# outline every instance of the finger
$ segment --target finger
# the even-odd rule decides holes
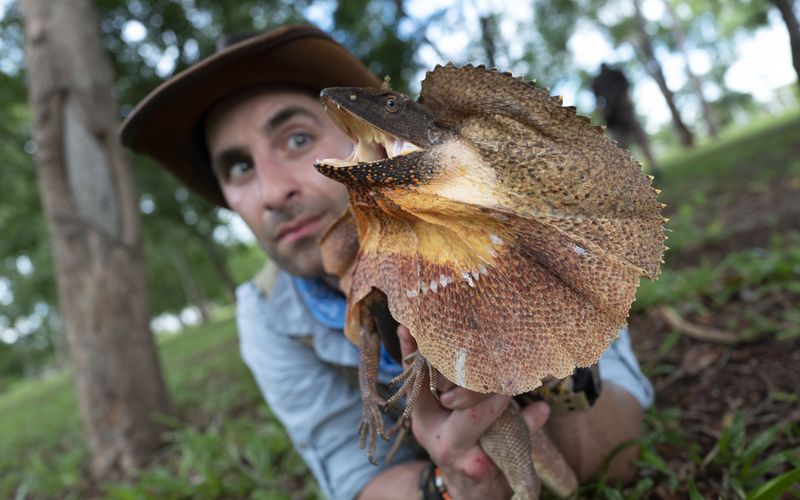
[[[489,397],[490,395],[475,392],[455,385],[451,390],[445,392],[440,395],[440,403],[446,408],[453,410],[462,410],[470,407]]]
[[[477,444],[478,440],[506,408],[512,399],[508,396],[494,394],[463,410],[452,411],[447,419],[445,430],[448,439],[452,439],[453,446],[463,450]]]
[[[534,431],[542,428],[545,424],[550,414],[550,407],[545,401],[536,401],[524,407],[521,412],[524,419],[530,431]]]
[[[425,446],[425,435],[426,430],[437,429],[446,419],[450,412],[442,407],[430,391],[427,373],[426,371],[412,416],[412,423],[414,430],[414,435],[423,447]],[[408,369],[409,365],[405,358],[409,355],[417,351],[417,345],[415,340],[407,327],[400,325],[397,330],[403,361],[403,366],[404,370]]]
[[[408,364],[405,360],[406,356],[416,351],[418,348],[415,340],[407,327],[400,325],[397,330],[397,334],[400,342],[401,353],[403,360],[403,365],[404,369],[408,367]],[[437,389],[440,394],[448,391],[457,386],[439,373],[437,373]]]
[[[415,339],[412,337],[408,328],[402,325],[400,325],[397,330],[403,362],[403,369],[408,369],[408,364],[405,358],[417,350],[417,345]]]

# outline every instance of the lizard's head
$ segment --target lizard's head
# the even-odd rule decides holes
[[[442,135],[442,129],[435,125],[431,113],[423,106],[401,93],[379,88],[335,87],[324,89],[321,93],[321,102],[331,118],[354,142],[353,153],[346,159],[320,159],[315,166],[322,174],[344,182],[349,175],[343,175],[348,170],[369,165],[383,171],[391,171],[391,166],[388,162],[397,157],[420,152],[437,143]]]

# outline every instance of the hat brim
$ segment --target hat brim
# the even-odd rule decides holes
[[[210,165],[204,139],[203,120],[210,109],[221,100],[239,91],[263,85],[276,85],[296,87],[317,92],[326,87],[341,86],[380,86],[381,81],[350,53],[318,28],[308,25],[292,25],[250,38],[229,47],[203,60],[159,86],[137,105],[120,126],[120,137],[123,144],[136,152],[153,158],[165,167],[182,182],[199,194],[218,205],[227,206],[218,182]]]

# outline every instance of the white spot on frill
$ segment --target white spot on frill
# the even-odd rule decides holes
[[[436,292],[438,287],[436,282],[435,280],[431,280],[429,287],[432,292]]]
[[[578,254],[582,256],[586,255],[588,253],[587,250],[576,244],[573,245],[573,250]]]
[[[479,265],[479,270],[483,275],[488,276],[488,271],[487,269],[483,264]]]
[[[408,290],[407,289],[406,294],[409,298],[413,298],[418,296],[418,291],[416,290]]]
[[[467,271],[463,271],[461,275],[464,280],[468,283],[470,287],[474,287],[475,285],[471,275]]]
[[[466,372],[467,350],[462,348],[457,353],[454,365],[455,377],[455,383],[460,386],[464,386],[466,379]]]
[[[501,246],[505,243],[503,241],[498,235],[494,234],[490,234],[490,239],[492,243],[496,245]]]

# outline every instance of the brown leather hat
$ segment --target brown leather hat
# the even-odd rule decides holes
[[[222,50],[196,64],[162,84],[141,101],[120,126],[120,137],[124,145],[159,162],[190,188],[220,206],[227,206],[216,178],[211,168],[204,139],[203,120],[209,110],[222,99],[240,90],[265,85],[286,85],[317,92],[326,87],[337,86],[380,86],[381,81],[350,53],[321,30],[309,25],[291,25],[246,39]]]

